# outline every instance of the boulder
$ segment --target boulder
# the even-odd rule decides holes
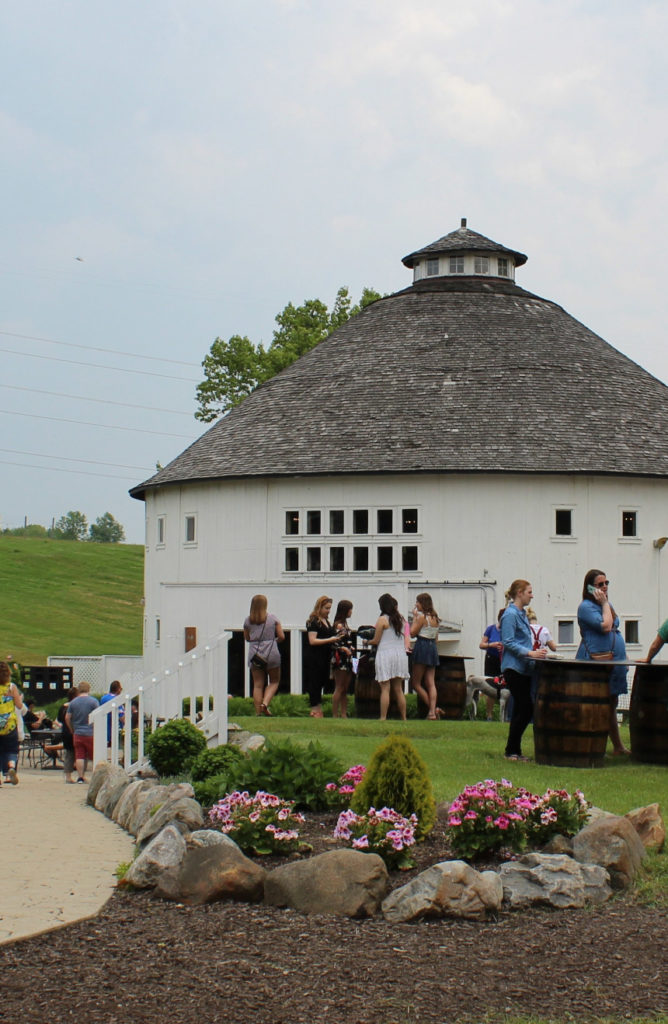
[[[325,914],[361,918],[375,916],[388,887],[388,873],[382,858],[376,854],[347,849],[340,849],[323,853],[303,861],[292,862],[277,868],[267,874],[265,881],[265,902],[269,905],[292,908],[306,914]]]
[[[204,820],[203,812],[200,804],[188,796],[175,799],[168,799],[145,823],[137,834],[135,842],[139,845],[143,845],[168,824],[172,824],[184,833],[200,829]]]
[[[191,785],[186,783],[179,783],[166,786],[155,786],[153,791],[147,790],[147,798],[138,802],[137,809],[128,826],[128,831],[136,836],[150,818],[154,815],[169,801],[175,801],[183,797],[191,798],[195,795]]]
[[[607,869],[613,889],[625,889],[631,885],[646,854],[644,846],[633,825],[626,818],[614,816],[600,819],[582,829],[573,839],[574,858],[581,863],[599,864]]]
[[[132,819],[137,810],[140,799],[148,790],[156,788],[156,783],[152,780],[141,780],[131,781],[130,785],[124,790],[116,806],[112,815],[112,819],[125,829],[129,831],[129,826]]]
[[[228,730],[228,743],[239,747],[245,754],[255,749],[259,749],[265,745],[266,740],[263,735],[240,729],[238,728],[230,733]]]
[[[573,847],[572,840],[566,836],[557,833],[549,839],[547,843],[542,847],[540,852],[550,854],[561,854],[571,856],[573,855]]]
[[[176,876],[186,852],[186,844],[179,830],[172,826],[166,826],[146,847],[133,862],[124,879],[124,884],[141,889],[154,887],[160,879]]]
[[[112,769],[112,765],[108,762],[102,761],[95,766],[91,777],[86,797],[86,801],[89,805],[94,806],[97,795],[101,787]]]
[[[461,860],[440,862],[421,873],[404,886],[395,890],[383,901],[382,910],[385,919],[392,923],[412,922],[425,918],[455,917],[483,921],[490,912],[494,913],[500,909],[503,896],[503,888],[499,876],[493,871],[478,872]]]
[[[130,785],[130,778],[122,768],[115,766],[111,769],[99,790],[96,797],[94,806],[108,817],[111,817],[116,806],[125,789]]]
[[[195,830],[185,837],[188,848],[213,846],[220,845],[227,845],[239,849],[238,845],[227,835],[217,830],[209,829]]]
[[[607,874],[601,867],[598,872],[583,871],[581,865],[567,855],[529,853],[518,860],[503,864],[498,871],[503,887],[503,901],[513,909],[523,909],[536,904],[548,905],[558,909],[577,908],[583,907],[587,899],[601,903],[612,894],[607,882]]]
[[[665,845],[666,829],[660,811],[659,803],[654,803],[649,805],[631,810],[625,816],[633,825],[641,840],[645,849],[654,849],[658,852],[662,851]]]
[[[158,880],[155,892],[161,897],[193,905],[198,905],[224,899],[252,902],[262,900],[266,870],[245,856],[233,841],[211,845],[186,847],[186,852],[177,873],[166,872]]]

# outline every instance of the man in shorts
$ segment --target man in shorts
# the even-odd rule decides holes
[[[87,761],[93,762],[93,725],[89,721],[89,716],[92,711],[99,706],[98,700],[90,695],[90,684],[84,681],[78,684],[79,696],[75,697],[69,705],[66,716],[66,721],[73,734],[74,744],[75,763],[77,774],[77,783],[85,783],[85,773]]]

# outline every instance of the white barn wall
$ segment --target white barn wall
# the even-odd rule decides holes
[[[494,615],[512,578],[530,578],[536,595],[534,606],[540,620],[556,634],[558,620],[576,615],[584,572],[593,566],[603,569],[612,578],[611,598],[620,616],[639,619],[640,644],[628,650],[631,657],[645,650],[668,609],[663,554],[653,547],[652,540],[668,533],[668,520],[665,514],[668,483],[664,479],[538,475],[423,475],[230,480],[163,487],[146,493],[145,659],[148,672],[169,664],[182,656],[185,626],[197,626],[198,643],[224,628],[240,628],[253,592],[267,592],[271,608],[287,627],[301,627],[317,596],[324,593],[354,601],[353,623],[375,621],[378,595],[387,589],[394,594],[405,613],[419,590],[428,588],[443,619],[462,623],[461,636],[447,649],[476,657],[471,667],[480,668],[479,635]],[[284,546],[305,542],[305,537],[285,538],[285,510],[375,508],[419,508],[419,534],[380,536],[381,543],[416,543],[419,547],[419,572],[314,573],[284,574]],[[555,508],[573,508],[573,538],[554,537]],[[621,516],[624,509],[637,510],[638,538],[621,538]],[[185,515],[197,516],[196,544],[184,544]],[[374,538],[348,535],[331,539],[341,545],[374,543]],[[157,516],[165,516],[165,545],[157,546]],[[161,618],[161,645],[155,643],[155,618]],[[468,581],[468,587],[444,585]]]

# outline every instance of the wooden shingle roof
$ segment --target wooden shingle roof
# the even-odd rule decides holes
[[[464,218],[461,227],[424,247],[404,257],[402,261],[405,266],[413,268],[416,263],[428,256],[445,255],[465,251],[473,253],[481,253],[493,251],[500,254],[506,254],[513,258],[516,267],[521,266],[527,262],[527,255],[508,248],[468,228]]]
[[[173,483],[261,476],[396,473],[544,473],[668,475],[668,388],[550,301],[527,292],[510,281],[472,277],[441,277],[423,280],[366,308],[292,365],[259,388],[161,471],[129,492],[142,499],[147,489]]]

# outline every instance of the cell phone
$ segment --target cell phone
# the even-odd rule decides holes
[[[596,588],[590,584],[587,588],[588,592],[593,595],[596,593]]]

